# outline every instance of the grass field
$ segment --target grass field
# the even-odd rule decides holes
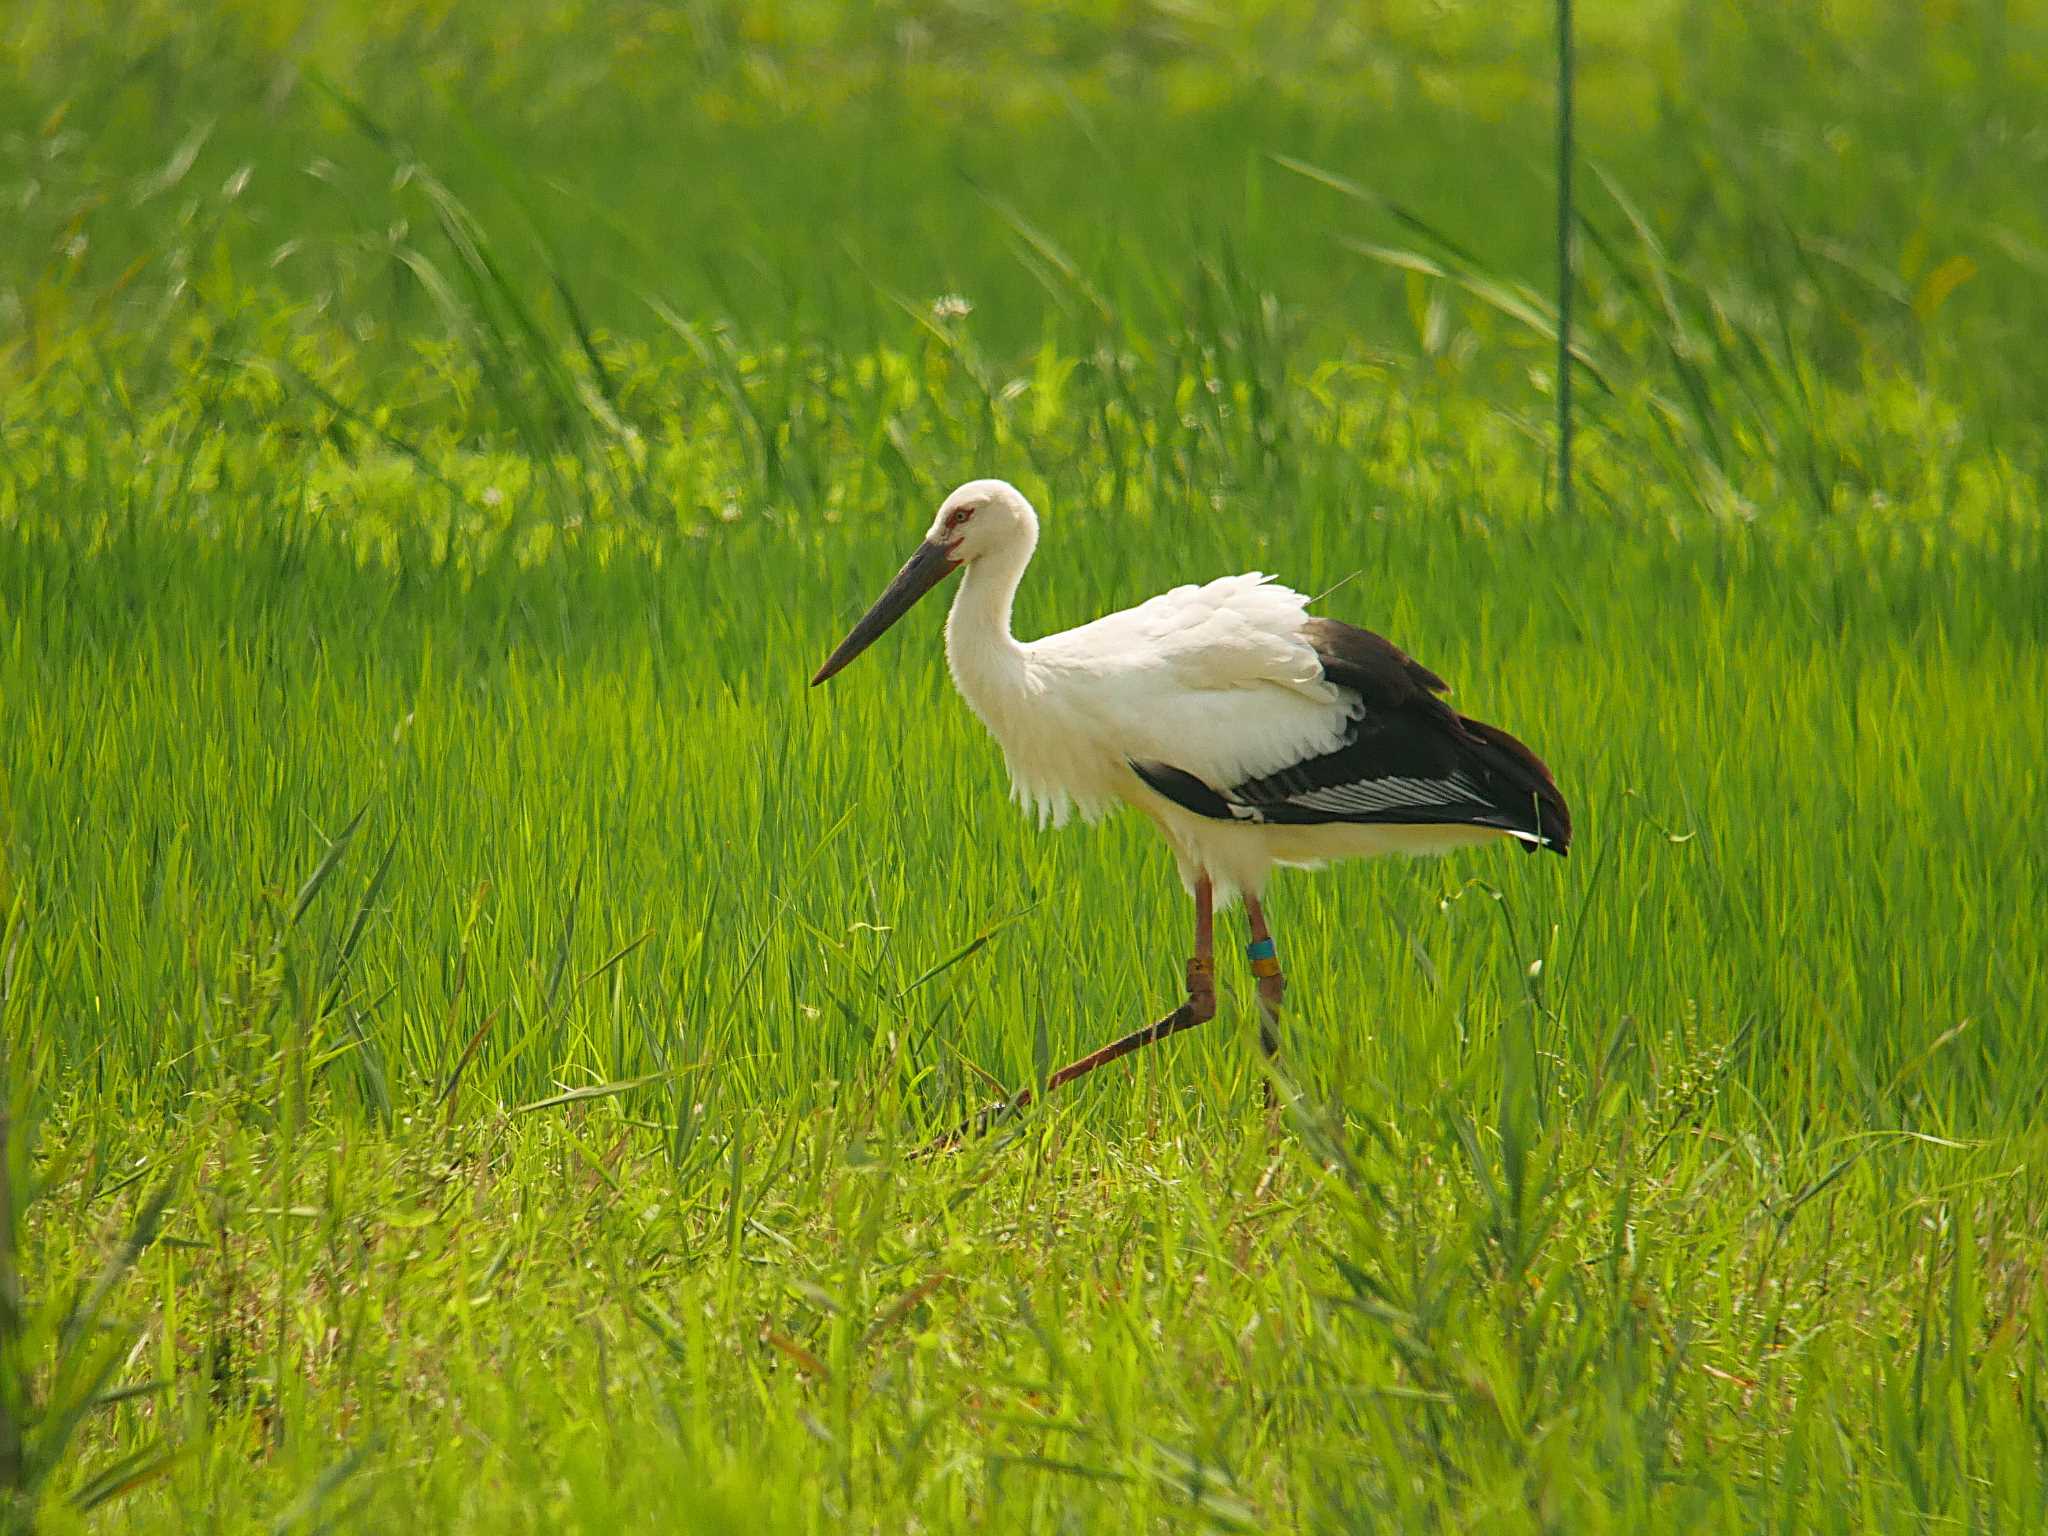
[[[21,2],[0,31],[0,1530],[2036,1531],[2048,1524],[2048,544],[2042,499],[2048,395],[2048,12],[2034,4],[1581,5],[1579,462],[1569,511],[1553,463],[1551,8],[1442,4],[725,6]],[[1220,1017],[948,1157],[914,1157],[933,1131],[1173,1003],[1186,947],[1186,899],[1142,824],[1040,833],[1005,803],[1002,763],[946,680],[935,614],[919,613],[827,691],[804,684],[956,480],[1011,477],[1046,519],[1019,627],[1062,628],[1183,581],[1257,566],[1398,641],[1549,759],[1575,811],[1569,861],[1493,851],[1280,876],[1271,905],[1291,974],[1283,1115],[1264,1111],[1248,978],[1225,966]]]

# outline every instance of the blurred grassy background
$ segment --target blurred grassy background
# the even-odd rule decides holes
[[[1333,237],[1341,207],[1271,162],[1277,153],[1328,166],[1427,216],[1493,273],[1548,283],[1549,12],[1496,6],[802,4],[669,6],[512,0],[482,19],[453,4],[62,4],[23,0],[6,27],[4,135],[14,228],[0,271],[30,349],[89,318],[151,321],[165,280],[279,288],[388,346],[421,323],[422,296],[392,263],[393,247],[426,234],[322,80],[361,104],[504,235],[507,271],[530,287],[566,275],[598,324],[647,334],[646,295],[775,335],[901,331],[888,295],[966,294],[997,349],[1094,339],[1095,318],[1001,208],[1043,232],[1105,302],[1146,333],[1180,320],[1194,260],[1224,253],[1297,315],[1323,356],[1410,340],[1398,288]],[[2040,332],[2048,243],[2037,188],[2048,160],[2034,113],[2048,70],[2039,9],[2020,5],[1795,4],[1750,10],[1663,3],[1583,9],[1580,76],[1585,151],[1648,209],[1671,259],[1703,285],[1782,303],[1818,364],[1914,363],[1956,389],[1996,389],[2013,410],[2041,405],[2039,366],[1972,367]],[[1626,234],[1614,204],[1589,177],[1587,216]]]

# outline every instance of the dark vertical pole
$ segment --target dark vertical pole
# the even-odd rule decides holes
[[[1572,211],[1573,123],[1573,37],[1571,0],[1557,0],[1557,205],[1556,209],[1558,342],[1556,395],[1558,419],[1558,479],[1561,507],[1568,516],[1574,511],[1572,377],[1571,340],[1574,284]]]

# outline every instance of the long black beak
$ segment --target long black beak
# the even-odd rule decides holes
[[[815,674],[810,685],[817,686],[837,674],[897,621],[921,598],[959,565],[951,557],[951,545],[937,540],[927,540],[899,571],[895,578]]]

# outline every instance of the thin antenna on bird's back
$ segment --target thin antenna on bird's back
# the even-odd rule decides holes
[[[1355,568],[1329,587],[1309,600],[1308,606],[1314,606],[1322,602],[1335,592],[1362,574],[1362,568]]]

